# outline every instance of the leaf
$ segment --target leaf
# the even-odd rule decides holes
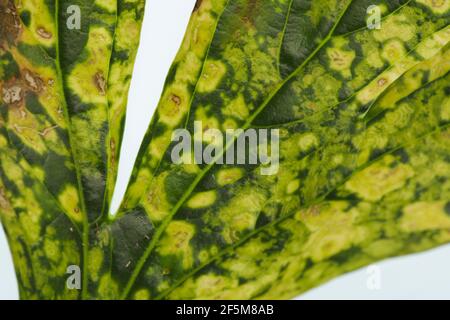
[[[28,1],[24,3],[0,0],[0,87],[1,91],[0,146],[0,215],[11,246],[22,299],[226,299],[291,298],[341,274],[385,258],[422,251],[450,242],[449,83],[450,9],[446,2],[435,1],[297,0],[282,1],[244,0],[198,0],[183,43],[167,78],[161,100],[142,145],[124,200],[116,217],[108,217],[109,203],[114,187],[128,92],[143,11],[143,1],[71,1],[80,7],[83,18],[81,31],[65,29],[67,1]],[[211,164],[175,164],[171,158],[173,130],[184,128],[193,133],[199,120],[205,129],[278,130],[272,141],[279,140],[280,160],[275,174],[263,175],[264,164],[221,164],[219,151]],[[82,291],[69,290],[65,284],[69,265],[81,265]],[[381,30],[366,28],[367,7],[378,4],[382,14]],[[223,152],[229,151],[240,137],[234,137]]]
[[[22,298],[78,298],[80,292],[66,288],[67,266],[82,265],[83,284],[89,280],[90,245],[98,242],[91,237],[96,227],[106,220],[117,170],[118,148],[121,140],[125,101],[113,98],[127,95],[132,62],[135,56],[143,10],[143,1],[83,1],[37,1],[14,2],[10,0],[1,0],[0,7],[2,33],[0,37],[2,110],[1,142],[2,188],[5,209],[2,215],[13,250]],[[71,15],[70,5],[80,9],[80,29],[69,29],[66,23]],[[89,286],[84,286],[80,296],[87,297]],[[134,32],[131,41],[127,32]],[[108,83],[118,82],[109,89]],[[32,265],[32,271],[27,270],[26,265]]]
[[[151,239],[139,255],[130,255],[127,267],[131,275],[122,290],[122,298],[167,299],[217,299],[290,298],[335,276],[384,258],[424,250],[449,241],[448,190],[448,137],[446,111],[448,104],[448,70],[449,10],[427,1],[375,2],[384,9],[382,30],[365,29],[366,1],[297,1],[275,2],[243,1],[203,1],[194,13],[180,52],[171,70],[159,106],[143,144],[119,217],[130,220],[126,212],[146,214],[151,225]],[[175,165],[171,159],[173,129],[186,127],[193,134],[195,121],[202,121],[204,128],[232,129],[237,128],[280,129],[280,167],[277,175],[263,176],[256,165]],[[198,21],[210,21],[205,27]],[[429,168],[440,167],[439,173]]]

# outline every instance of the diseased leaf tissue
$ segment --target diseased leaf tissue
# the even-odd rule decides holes
[[[108,215],[117,172],[128,90],[143,16],[144,0],[0,0],[0,217],[7,234],[14,259],[22,299],[228,299],[291,298],[334,277],[385,258],[426,250],[450,242],[450,2],[445,0],[202,0],[196,4],[184,41],[170,71],[161,100],[142,145],[122,206],[116,216]],[[279,129],[279,162],[278,174],[262,176],[259,164],[177,164],[171,161],[172,133],[182,127],[193,133],[197,121],[206,129]],[[375,4],[381,15],[380,28],[367,27],[367,9]],[[79,265],[81,289],[66,285],[67,269]],[[74,18],[79,8],[79,27]]]

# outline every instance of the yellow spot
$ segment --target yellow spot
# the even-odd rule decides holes
[[[450,98],[446,98],[443,103],[441,109],[441,119],[444,121],[449,121],[450,119]]]
[[[98,281],[100,269],[103,263],[103,253],[101,249],[97,247],[98,248],[93,248],[89,253],[88,257],[89,261],[88,267],[89,275],[94,282]]]
[[[231,118],[226,118],[222,125],[222,128],[224,131],[232,129],[237,129],[238,127],[238,123],[237,125],[236,121]]]
[[[219,129],[219,120],[212,116],[208,116],[207,111],[207,109],[203,107],[199,107],[197,111],[196,112],[195,117],[196,121],[201,121],[202,123],[202,127],[203,131],[205,131],[209,129]],[[207,143],[211,141],[205,141]],[[205,137],[202,138],[205,139]]]
[[[217,292],[225,292],[227,289],[239,286],[238,285],[238,280],[232,277],[228,278],[224,276],[220,276],[212,274],[208,274],[200,277],[197,281],[196,287],[195,289],[196,297],[200,299],[209,297],[217,295]]]
[[[35,166],[32,168],[33,174],[40,182],[44,182],[45,176],[45,171],[40,167]]]
[[[149,148],[150,150],[150,154],[154,157],[158,159],[161,159],[164,153],[169,145],[171,141],[172,133],[169,129],[165,133],[158,137],[153,139],[150,144]]]
[[[61,256],[61,250],[56,242],[53,240],[46,238],[44,242],[44,251],[47,258],[54,262],[58,262],[60,260]]]
[[[222,62],[213,60],[208,60],[205,64],[204,69],[198,84],[197,91],[201,93],[210,92],[217,88],[222,79],[226,72],[226,66]]]
[[[195,195],[187,202],[187,206],[193,209],[199,209],[208,207],[212,205],[216,200],[217,196],[216,191],[209,191],[205,192],[202,192]]]
[[[311,233],[302,251],[305,255],[310,255],[314,261],[321,261],[342,251],[351,247],[353,243],[357,243],[364,239],[365,233],[362,225],[360,229],[352,223],[355,215],[346,211],[348,206],[347,202],[341,201],[332,202],[321,208],[311,207],[302,211],[297,214],[296,218],[305,224]]]
[[[450,26],[448,26],[435,33],[430,37],[429,37],[419,44],[416,49],[416,52],[420,55],[425,59],[429,59],[439,52],[443,47],[445,47],[450,40]]]
[[[59,196],[58,199],[61,205],[65,210],[68,216],[73,220],[80,223],[83,219],[83,214],[79,206],[79,199],[77,189],[70,185],[69,184]]]
[[[391,64],[393,64],[405,55],[406,55],[406,51],[402,41],[397,40],[396,39],[392,40],[391,40],[384,44],[382,55],[382,57],[386,60]]]
[[[243,171],[239,168],[230,168],[228,169],[223,169],[218,172],[216,176],[217,181],[218,185],[223,186],[230,184],[232,184],[239,180],[243,177]]]
[[[351,72],[350,68],[356,56],[355,52],[347,47],[347,43],[348,41],[342,38],[334,39],[333,47],[327,48],[327,54],[330,62],[330,66],[332,70],[339,71],[345,77],[351,77]]]
[[[371,201],[378,201],[385,195],[404,186],[407,180],[414,175],[413,169],[409,166],[404,164],[400,164],[395,167],[390,166],[394,160],[394,156],[387,156],[384,160],[374,164],[362,171],[354,175],[345,185],[346,189],[357,194],[362,198]]]
[[[121,49],[128,50],[136,46],[140,39],[140,23],[135,19],[135,10],[126,10],[128,11],[123,11],[120,15],[116,29],[115,40],[115,44]]]
[[[32,0],[27,1],[21,1],[21,10],[25,11],[26,10],[33,13],[31,16],[32,17],[30,23],[29,30],[32,30],[35,34],[35,39],[39,41],[39,43],[45,45],[43,46],[49,47],[54,44],[55,38],[54,36],[49,37],[47,36],[42,36],[42,32],[43,26],[46,26],[45,33],[47,35],[54,34],[53,30],[55,30],[55,21],[53,16],[47,6],[43,5],[40,1]]]
[[[443,14],[447,12],[450,8],[450,1],[446,0],[416,0],[417,2],[425,5],[429,7],[434,13],[439,14]]]
[[[165,236],[161,239],[160,245],[158,249],[159,253],[164,256],[169,255],[174,255],[181,259],[184,268],[187,269],[191,267],[193,263],[192,249],[190,245],[190,241],[195,233],[195,227],[191,224],[184,221],[172,221],[168,226],[165,232]]]
[[[370,256],[379,258],[383,258],[388,256],[392,256],[402,248],[402,243],[396,240],[381,239],[370,244],[371,245],[363,250],[368,253]]]
[[[170,211],[170,205],[167,200],[166,196],[165,181],[167,174],[163,173],[155,178],[148,191],[146,197],[145,195],[142,204],[146,211],[152,221],[160,221],[164,219],[168,215]]]
[[[408,41],[412,39],[416,35],[417,31],[415,25],[411,24],[407,15],[401,14],[397,14],[388,17],[383,23],[381,29],[377,30],[373,30],[373,34],[374,38],[378,41],[383,42],[389,39],[398,38],[403,41]]]
[[[300,146],[301,151],[308,151],[313,148],[318,146],[319,142],[317,138],[314,134],[310,133],[307,133],[299,137],[298,144],[299,148]]]
[[[115,12],[117,8],[117,1],[113,0],[96,0],[95,3],[97,6],[106,10],[111,13]],[[121,30],[119,29],[121,28],[117,29],[115,30]]]
[[[71,89],[86,103],[92,103],[97,104],[106,103],[106,98],[101,86],[99,86],[99,74],[106,74],[109,66],[110,44],[113,41],[111,35],[106,28],[98,27],[92,27],[89,33],[89,38],[86,47],[87,59],[81,63],[77,63],[75,67],[68,78],[68,82]]]
[[[106,300],[118,299],[119,295],[119,288],[116,281],[112,279],[110,275],[106,274],[101,277],[100,282],[98,288],[98,297],[95,298]]]
[[[171,127],[174,127],[179,124],[187,112],[189,104],[190,97],[186,89],[186,86],[180,85],[171,85],[165,92],[158,107],[158,111],[161,122],[166,124]]]
[[[244,120],[248,118],[249,114],[249,109],[245,102],[244,98],[242,94],[239,95],[239,96],[232,101],[225,107],[223,111],[224,115],[231,116],[240,120]]]
[[[134,299],[137,300],[149,300],[150,298],[150,293],[149,291],[145,289],[140,289],[142,290],[138,290],[134,295]]]
[[[250,188],[243,190],[224,207],[220,210],[219,215],[220,219],[223,223],[223,228],[222,235],[227,243],[234,243],[239,237],[239,233],[244,231],[253,229],[266,200],[266,197],[253,188]]]
[[[286,192],[286,193],[291,194],[292,194],[298,190],[300,185],[300,181],[297,179],[292,181],[287,185]]]
[[[450,215],[446,214],[445,209],[445,202],[416,202],[404,208],[402,217],[400,221],[400,225],[401,229],[407,232],[417,232],[431,230],[441,230],[450,228]]]

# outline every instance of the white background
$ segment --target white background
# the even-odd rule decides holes
[[[139,51],[129,99],[127,122],[125,133],[117,188],[113,203],[113,209],[117,207],[122,196],[143,136],[159,99],[165,77],[182,40],[188,20],[196,0],[147,0],[147,8],[144,22],[141,45]],[[381,287],[377,290],[371,290],[367,284],[371,274],[368,269],[363,269],[340,278],[297,298],[302,299],[428,299],[450,298],[450,245],[422,254],[401,258],[394,259],[377,265],[380,271]],[[0,228],[0,299],[17,299],[18,295],[12,263],[10,255],[2,228]]]

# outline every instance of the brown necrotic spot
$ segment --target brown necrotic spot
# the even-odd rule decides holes
[[[6,45],[14,44],[19,36],[21,31],[20,17],[19,16],[12,0],[0,0],[0,47],[5,48]]]
[[[249,0],[251,1],[246,1],[244,6],[239,6],[239,11],[241,11],[241,13],[237,16],[240,16],[242,21],[247,27],[252,27],[250,26],[254,25],[254,20],[259,16],[259,12],[262,5],[261,6],[260,0]]]
[[[21,105],[27,93],[31,91],[37,93],[41,92],[44,86],[44,82],[40,76],[34,73],[27,69],[22,70],[19,78],[14,78],[3,84],[0,89],[1,96],[1,100],[5,103],[9,105]]]
[[[384,86],[388,81],[386,80],[388,79],[382,78],[377,81],[379,82],[377,82],[380,87]]]
[[[106,82],[105,77],[104,77],[102,72],[97,72],[94,77],[94,80],[97,88],[102,95],[105,95],[106,93]]]
[[[44,82],[43,81],[38,75],[34,73],[29,70],[25,69],[22,73],[23,79],[28,88],[35,92],[39,92],[42,90]]]
[[[10,204],[9,201],[6,196],[5,190],[2,188],[0,188],[0,208],[5,209],[6,209],[10,208]]]
[[[48,134],[57,128],[59,127],[57,125],[53,125],[55,126],[48,127],[38,133],[41,136],[45,138]]]
[[[51,39],[52,37],[52,33],[48,31],[42,27],[38,27],[36,31],[39,36],[44,39]]]
[[[174,94],[172,94],[171,97],[172,102],[174,102],[178,107],[181,103],[182,102],[180,97]]]
[[[116,143],[114,138],[111,138],[110,141],[110,146],[111,154],[110,161],[113,166],[116,162],[117,155],[116,152],[117,152],[116,147]]]
[[[2,98],[3,102],[9,105],[17,104],[21,102],[23,99],[23,95],[24,95],[22,87],[18,85],[14,84],[10,86],[6,86],[2,88]]]

